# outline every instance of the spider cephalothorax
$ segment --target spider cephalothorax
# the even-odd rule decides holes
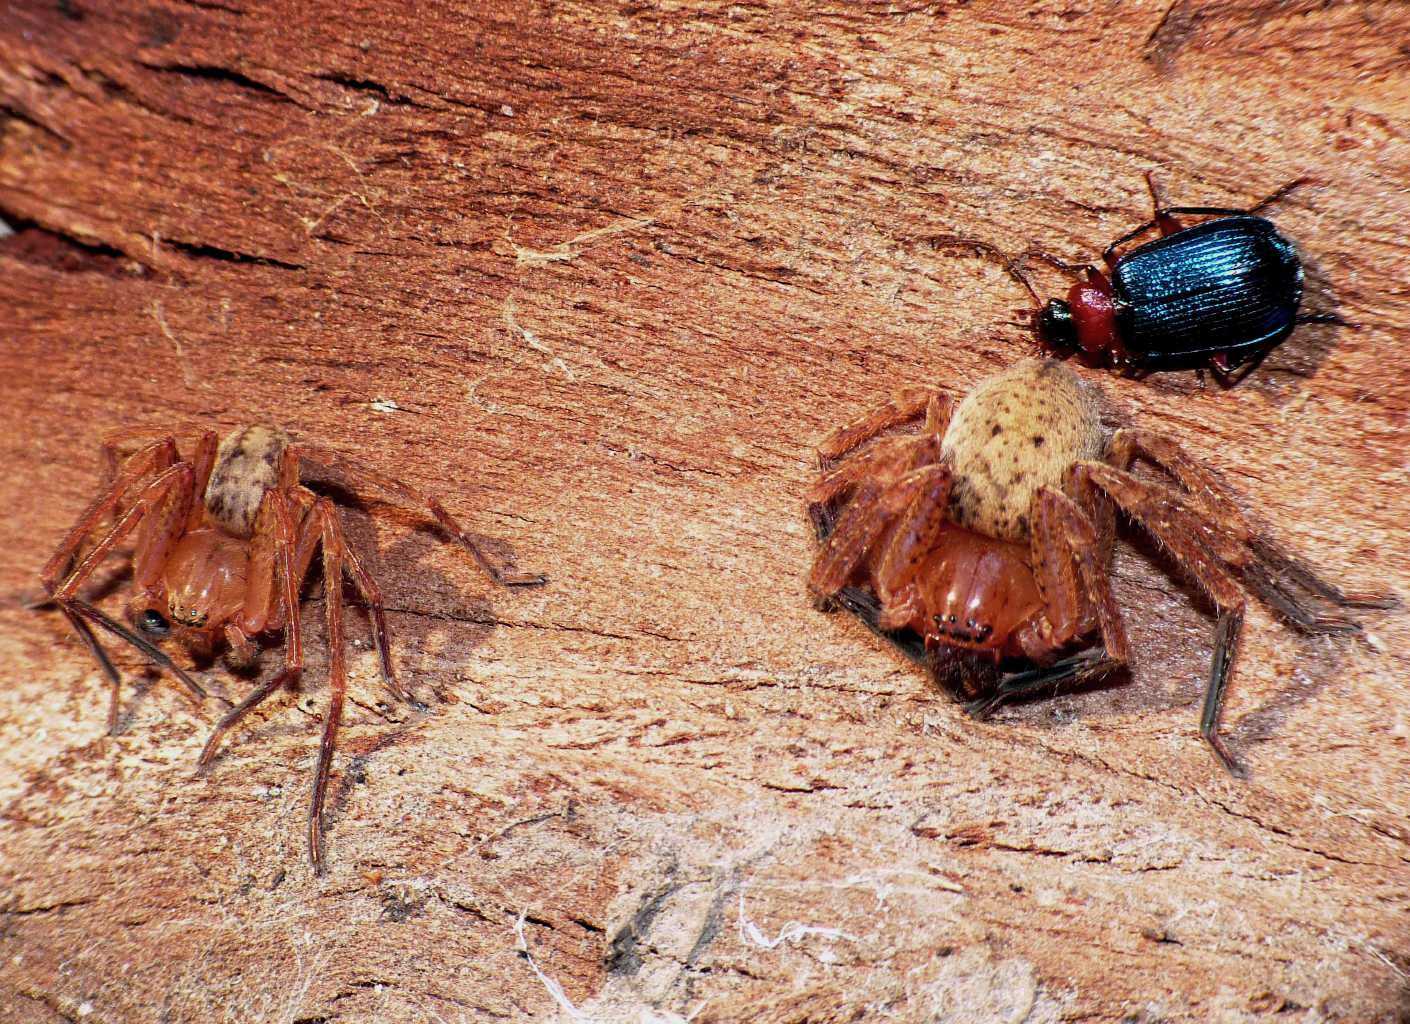
[[[1004,701],[1097,677],[1130,663],[1130,651],[1107,573],[1112,549],[1111,504],[1153,536],[1206,593],[1219,611],[1218,636],[1200,731],[1231,771],[1240,770],[1217,733],[1219,713],[1244,614],[1243,585],[1305,632],[1342,633],[1358,631],[1356,622],[1316,609],[1314,601],[1346,607],[1386,607],[1386,599],[1347,596],[1251,527],[1211,474],[1160,433],[1128,428],[1104,436],[1095,393],[1061,362],[1029,360],[979,383],[956,408],[942,391],[914,388],[830,436],[820,450],[824,472],[808,498],[823,544],[810,574],[809,589],[826,604],[839,599],[883,632],[915,632],[950,681],[967,677],[974,712],[984,715]],[[1139,457],[1171,477],[1170,483],[1152,482],[1129,471]],[[924,418],[918,431],[896,434],[891,431]],[[953,674],[966,661],[980,671]]]
[[[43,582],[109,678],[112,689],[108,729],[117,727],[119,674],[91,629],[90,623],[133,645],[203,698],[206,691],[156,645],[171,638],[198,656],[208,656],[225,647],[233,664],[249,665],[257,654],[257,637],[284,632],[285,664],[220,720],[199,759],[200,768],[210,764],[224,733],[271,694],[298,683],[303,662],[299,613],[300,588],[316,555],[321,554],[328,626],[330,698],[317,765],[309,821],[309,852],[316,870],[322,867],[322,809],[346,686],[342,591],[346,577],[368,606],[384,681],[397,698],[409,701],[391,662],[381,593],[347,542],[336,507],[299,482],[303,464],[327,467],[427,510],[497,583],[513,585],[543,583],[542,576],[518,573],[498,564],[434,499],[326,449],[294,442],[278,427],[254,426],[234,431],[218,443],[215,433],[204,433],[189,460],[182,457],[172,436],[149,440],[119,464],[117,443],[103,445],[109,480],[42,571]],[[100,563],[131,538],[134,593],[129,605],[130,630],[78,596]],[[99,529],[111,517],[111,528]]]

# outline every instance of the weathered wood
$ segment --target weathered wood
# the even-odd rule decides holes
[[[1133,686],[1027,706],[977,726],[854,622],[813,612],[801,587],[812,545],[800,504],[817,438],[904,381],[963,388],[1032,349],[1013,313],[1026,299],[995,267],[934,245],[946,233],[1085,257],[1145,215],[1148,168],[1179,201],[1239,205],[1303,174],[1318,179],[1275,212],[1308,258],[1311,309],[1337,309],[1361,329],[1306,328],[1229,394],[1185,377],[1106,384],[1115,414],[1172,432],[1221,469],[1282,536],[1353,585],[1410,590],[1407,494],[1410,9],[1399,3],[1272,2],[463,3],[61,2],[8,4],[0,24],[0,216],[25,231],[0,243],[4,314],[0,654],[0,1017],[22,1021],[544,1020],[559,1011],[549,979],[585,1019],[726,1021],[1399,1020],[1410,1008],[1410,729],[1405,616],[1374,614],[1366,642],[1301,639],[1256,609],[1231,694],[1228,730],[1254,778],[1230,780],[1194,735],[1211,622],[1138,552],[1121,553],[1118,586],[1142,661]],[[40,564],[97,485],[97,443],[119,428],[188,431],[261,419],[352,452],[426,487],[553,582],[542,591],[496,591],[413,517],[373,502],[348,517],[388,595],[402,672],[434,700],[426,713],[387,706],[363,632],[332,803],[329,876],[311,878],[301,832],[323,689],[320,606],[311,600],[308,686],[241,729],[205,779],[191,769],[216,714],[127,655],[122,734],[107,738],[101,676],[55,613],[24,611]],[[251,684],[214,668],[202,677],[232,696]]]

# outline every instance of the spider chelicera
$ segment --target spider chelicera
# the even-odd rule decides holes
[[[1060,686],[1080,684],[1129,665],[1132,656],[1108,575],[1113,542],[1112,505],[1152,536],[1210,599],[1218,612],[1214,655],[1201,718],[1201,733],[1230,772],[1243,774],[1218,733],[1220,711],[1243,624],[1246,588],[1304,633],[1356,633],[1360,625],[1319,606],[1391,608],[1391,598],[1347,595],[1251,525],[1212,475],[1169,438],[1149,430],[1124,428],[1105,438],[1095,393],[1061,362],[1028,360],[981,382],[956,406],[938,389],[909,389],[869,414],[833,433],[819,449],[824,473],[808,495],[822,544],[807,584],[824,607],[840,602],[885,635],[918,634],[936,676],[970,700],[969,711],[982,718],[1008,700],[1052,693]],[[1155,465],[1169,480],[1156,482],[1130,472],[1138,458]],[[893,430],[918,422],[920,428],[897,434]]]
[[[225,733],[273,693],[297,685],[304,665],[299,611],[301,586],[317,553],[321,552],[329,650],[330,697],[315,771],[308,826],[309,855],[315,871],[323,871],[323,805],[347,685],[343,590],[346,577],[368,608],[383,680],[397,699],[412,702],[393,669],[381,592],[347,541],[336,506],[301,484],[301,467],[319,465],[427,510],[495,582],[506,585],[540,585],[545,577],[518,572],[496,560],[448,514],[438,500],[327,449],[293,441],[278,427],[254,426],[234,431],[218,442],[215,432],[203,433],[190,458],[183,458],[171,435],[148,440],[121,462],[116,440],[103,444],[107,481],[41,572],[42,581],[110,681],[109,732],[117,727],[120,675],[91,627],[95,626],[128,643],[178,678],[197,698],[207,692],[156,645],[175,638],[195,655],[208,657],[224,646],[232,663],[247,665],[254,661],[259,638],[283,631],[284,663],[218,722],[199,758],[198,771],[210,764]],[[131,538],[133,595],[128,607],[130,629],[78,595],[99,565]]]

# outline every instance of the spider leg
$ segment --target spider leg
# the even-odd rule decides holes
[[[1034,499],[1030,544],[1034,574],[1045,605],[1029,637],[1019,636],[1030,658],[1047,657],[1096,628],[1103,643],[1048,665],[1004,676],[992,692],[967,704],[967,710],[978,719],[986,717],[1002,704],[1080,685],[1130,666],[1130,652],[1123,621],[1110,586],[1105,554],[1109,547],[1092,515],[1069,496],[1045,486]]]
[[[809,590],[819,599],[829,598],[845,585],[885,528],[887,521],[881,510],[882,489],[874,484],[864,484],[857,489],[849,503],[838,517],[834,527],[814,562],[808,581]]]
[[[935,389],[914,387],[900,391],[885,403],[831,433],[817,449],[825,467],[890,428],[915,420],[924,413],[927,418],[926,431],[942,435],[950,417],[953,402],[948,395]]]
[[[1046,486],[1035,496],[1031,547],[1035,578],[1050,610],[1047,614],[1054,629],[1053,640],[1056,646],[1066,645],[1096,626],[1101,635],[1106,656],[1117,665],[1129,664],[1130,650],[1121,615],[1111,588],[1106,555],[1109,549],[1093,516],[1083,510],[1070,496]]]
[[[78,597],[77,592],[98,566],[153,510],[178,506],[191,498],[192,468],[189,463],[179,462],[164,470],[147,483],[135,501],[69,574],[62,584],[51,591],[54,600],[67,611],[70,622],[77,614],[135,647],[157,665],[170,671],[200,699],[207,698],[206,691],[156,647]],[[72,557],[61,548],[49,565],[55,566]],[[112,488],[110,496],[130,488],[131,481]],[[105,656],[99,659],[101,667],[106,660]],[[110,707],[110,723],[114,715]]]
[[[808,587],[816,597],[827,601],[845,585],[895,519],[907,508],[933,474],[934,467],[921,467],[885,487],[867,483],[860,488],[838,517],[836,528],[819,554],[811,570]]]
[[[950,469],[943,465],[930,465],[917,471],[916,495],[897,521],[879,561],[875,574],[876,588],[884,606],[878,623],[884,628],[901,628],[912,620],[918,599],[914,584],[917,573],[945,526],[953,479]]]
[[[301,444],[292,449],[303,459],[326,468],[345,473],[353,479],[360,478],[411,505],[426,508],[452,539],[468,551],[479,566],[495,583],[508,586],[529,586],[544,584],[548,578],[541,574],[523,572],[497,560],[449,514],[437,499],[393,478],[384,475],[332,450]]]
[[[200,525],[202,515],[204,511],[204,497],[217,455],[219,439],[215,432],[209,431],[203,433],[190,460],[193,466],[194,496],[187,524],[187,529],[192,529]]]
[[[206,700],[210,694],[169,658],[165,653],[145,639],[114,620],[88,602],[74,598],[59,602],[65,612],[81,616],[134,647],[156,665],[167,670],[181,682],[200,700]]]
[[[920,435],[912,434],[878,440],[863,451],[842,460],[820,478],[807,493],[806,499],[810,507],[828,506],[844,496],[861,481],[890,475],[892,471],[918,443],[927,439]]]
[[[989,694],[966,703],[965,711],[978,720],[986,719],[1002,704],[1038,696],[1051,696],[1064,687],[1080,687],[1124,666],[1125,662],[1111,658],[1103,648],[1092,648],[1074,654],[1051,665],[1005,675]]]
[[[296,540],[288,511],[285,491],[274,489],[266,492],[256,524],[256,538],[251,560],[251,598],[242,614],[242,624],[248,632],[258,632],[281,620],[285,631],[285,654],[283,667],[263,682],[216,724],[198,760],[196,772],[200,773],[213,761],[223,737],[229,730],[270,696],[282,688],[296,686],[302,676],[303,658],[298,598],[299,586],[312,556],[312,545],[319,538],[319,524],[309,516],[302,525],[296,542],[308,551],[300,566],[295,552]],[[262,587],[254,582],[255,576],[265,579]]]
[[[383,600],[379,586],[363,566],[350,545],[345,545],[343,552],[346,570],[367,607],[372,623],[372,633],[380,664],[383,680],[394,697],[408,704],[415,705],[416,701],[408,690],[404,688],[398,679],[390,655],[390,645],[385,617]]]
[[[1101,463],[1082,463],[1074,471],[1074,477],[1083,486],[1096,487],[1109,496],[1128,517],[1152,535],[1214,603],[1218,613],[1215,647],[1201,720],[1201,734],[1231,773],[1241,776],[1246,772],[1229,752],[1218,732],[1221,709],[1232,666],[1237,652],[1246,603],[1237,581],[1231,576],[1220,551],[1239,551],[1239,538],[1222,525],[1209,522],[1203,510],[1188,507],[1175,492]]]
[[[346,564],[346,549],[335,509],[327,501],[319,501],[314,510],[321,532],[329,653],[330,697],[317,761],[308,822],[309,859],[317,875],[325,872],[323,848],[323,814],[332,757],[342,716],[347,684],[342,591]]]
[[[1350,595],[1322,578],[1311,565],[1253,527],[1213,473],[1186,453],[1176,441],[1152,431],[1126,428],[1114,433],[1106,461],[1121,470],[1127,470],[1137,458],[1144,458],[1176,480],[1186,493],[1179,496],[1198,510],[1196,521],[1201,538],[1226,562],[1243,570],[1253,590],[1303,631],[1348,631],[1346,620],[1324,618],[1299,604],[1299,596],[1288,587],[1290,582],[1335,606],[1351,608],[1394,608],[1398,603],[1392,595]],[[1321,622],[1333,622],[1331,630],[1320,627]]]
[[[385,607],[380,588],[345,539],[343,549],[346,570],[367,607],[372,623],[373,640],[379,657],[379,663],[384,682],[395,697],[415,706],[416,700],[400,683],[391,660],[389,633],[385,619]],[[306,574],[319,534],[317,530],[310,530],[296,547],[293,556],[293,578],[301,580]],[[311,510],[319,501],[307,488],[296,487],[292,493],[295,499]],[[297,586],[289,599],[290,607],[296,607]],[[306,522],[314,522],[311,512],[304,517]]]
[[[60,609],[91,654],[110,683],[110,699],[107,726],[108,735],[115,735],[118,725],[121,676],[87,622],[68,606],[61,606]]]
[[[176,463],[178,456],[174,440],[169,436],[146,445],[126,460],[117,475],[87,507],[40,572],[40,576],[46,590],[52,596],[60,581],[71,573],[73,564],[86,538],[96,529],[106,516],[116,511],[127,494],[149,474],[162,471]]]
[[[1256,534],[1250,541],[1250,547],[1263,563],[1272,568],[1280,570],[1289,578],[1306,590],[1339,607],[1375,609],[1391,609],[1399,606],[1399,601],[1393,594],[1353,594],[1345,592],[1333,584],[1321,578],[1311,566],[1297,556],[1285,550],[1270,539]]]

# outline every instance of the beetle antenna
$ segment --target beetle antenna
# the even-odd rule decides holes
[[[977,254],[991,259],[1000,264],[1010,276],[1023,285],[1033,299],[1036,308],[1042,307],[1042,299],[1022,265],[1022,261],[1030,253],[1024,253],[1015,259],[991,243],[969,237],[953,235],[936,235],[928,238],[929,242],[937,248],[949,246],[958,246],[968,248]]]

